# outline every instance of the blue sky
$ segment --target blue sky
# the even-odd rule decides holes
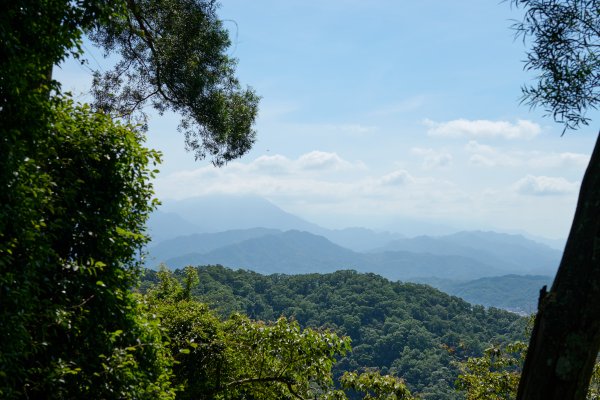
[[[217,170],[207,162],[194,162],[192,154],[184,152],[183,139],[176,131],[177,119],[171,115],[151,118],[148,144],[164,152],[164,162],[155,186],[160,199],[177,199],[216,193],[225,193],[263,196],[288,211],[327,227],[364,226],[377,229],[390,228],[396,220],[406,218],[437,222],[463,229],[490,229],[513,232],[522,231],[550,238],[567,237],[579,187],[597,132],[595,125],[561,137],[562,128],[540,111],[519,104],[520,87],[535,76],[523,70],[526,45],[515,37],[509,26],[521,13],[505,2],[475,0],[369,1],[340,0],[318,1],[223,0],[219,14],[232,34],[231,54],[238,59],[238,75],[243,84],[253,87],[262,98],[257,126],[258,140],[252,151],[241,159]],[[89,71],[74,64],[66,64],[57,74],[67,88],[79,93],[89,80]]]

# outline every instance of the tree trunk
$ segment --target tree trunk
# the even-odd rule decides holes
[[[517,400],[584,400],[600,345],[600,133],[590,161],[585,173],[572,226],[558,271],[551,289],[548,293],[542,290],[537,313],[526,359],[517,394]]]

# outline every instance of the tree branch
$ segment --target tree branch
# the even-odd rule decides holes
[[[262,378],[248,378],[235,381],[231,382],[226,385],[227,387],[231,386],[242,385],[257,383],[264,383],[275,382],[284,383],[287,387],[291,394],[295,397],[300,400],[306,400],[302,396],[295,391],[292,386],[296,382],[292,379],[287,377],[264,377]]]
[[[174,104],[179,103],[177,101],[166,94],[162,89],[163,83],[168,89],[168,84],[164,83],[161,77],[159,58],[155,46],[152,33],[146,24],[142,16],[139,14],[137,5],[134,0],[127,0],[128,7],[130,10],[136,21],[143,33],[141,36],[141,40],[147,45],[155,61],[156,69],[156,81],[157,90],[165,99]]]

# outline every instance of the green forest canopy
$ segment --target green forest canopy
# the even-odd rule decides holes
[[[236,312],[241,312],[256,320],[275,321],[281,316],[298,321],[301,327],[326,328],[351,338],[353,351],[340,360],[334,367],[334,375],[338,376],[346,371],[375,369],[404,379],[412,392],[425,398],[460,399],[463,395],[455,391],[454,384],[460,371],[455,362],[474,356],[481,356],[487,347],[524,339],[526,319],[505,311],[473,305],[424,285],[396,282],[392,282],[374,274],[360,274],[353,271],[339,271],[331,274],[287,275],[276,274],[267,276],[244,270],[235,271],[221,266],[197,267],[199,278],[198,286],[191,290],[191,294],[219,312],[222,318]],[[142,283],[142,290],[158,281],[157,272],[147,270]],[[176,270],[173,274],[183,280],[183,270]]]

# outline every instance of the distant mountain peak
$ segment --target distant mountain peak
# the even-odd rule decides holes
[[[160,210],[177,214],[201,228],[201,232],[218,232],[237,229],[247,229],[260,227],[284,230],[293,229],[317,231],[322,228],[303,219],[287,212],[278,207],[271,202],[261,197],[250,195],[207,195],[209,196],[196,197],[179,200],[165,200]]]

